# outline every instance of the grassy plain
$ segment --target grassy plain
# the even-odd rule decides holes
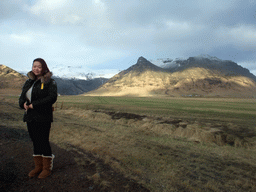
[[[54,120],[51,132],[51,142],[64,149],[75,149],[82,153],[89,152],[119,173],[139,183],[151,191],[175,191],[218,192],[222,191],[243,192],[256,191],[256,169],[255,124],[256,114],[255,110],[256,104],[254,99],[202,98],[144,98],[122,97],[96,97],[74,96],[61,96],[55,105]],[[88,177],[111,191],[111,182],[104,179],[104,172],[100,163],[96,161],[91,163],[97,166],[97,174]],[[5,96],[5,102],[16,102],[18,98],[14,96]],[[241,145],[236,145],[227,141],[233,137],[240,139]],[[77,164],[85,165],[86,158],[76,158]],[[224,142],[215,142],[220,138],[225,137]],[[194,137],[201,138],[197,140],[190,139]],[[128,113],[136,114],[140,116],[133,116]],[[13,127],[18,124],[15,120]],[[181,123],[186,124],[183,128]],[[88,167],[84,166],[86,172]],[[243,145],[246,141],[248,145]]]
[[[256,104],[255,100],[251,99],[213,98],[144,98],[122,97],[96,97],[71,96],[67,97],[59,97],[58,102],[58,106],[69,110],[64,110],[66,115],[76,117],[76,124],[71,131],[69,126],[65,127],[67,134],[72,136],[67,139],[73,144],[87,150],[91,151],[102,158],[115,169],[136,180],[144,185],[152,191],[248,191],[256,191],[256,165],[255,142]],[[237,147],[225,143],[220,146],[214,142],[207,142],[207,140],[211,141],[213,135],[203,134],[203,130],[207,129],[207,133],[216,128],[225,128],[225,132],[221,136],[235,133],[236,137],[242,138],[251,142],[251,147]],[[105,113],[106,111],[110,111],[118,113],[129,113],[138,114],[152,118],[155,120],[145,120],[132,119],[124,117],[115,120]],[[177,126],[163,123],[158,123],[155,119],[181,119],[195,130],[190,132]],[[194,136],[190,134],[201,134],[205,142],[195,142],[187,139]],[[73,125],[74,118],[68,123]],[[95,112],[96,111],[103,111],[103,113]],[[180,132],[176,130],[181,128]]]
[[[109,110],[132,113],[150,115],[169,116],[177,118],[209,120],[213,120],[230,122],[241,123],[245,126],[255,127],[256,111],[255,112],[256,104],[256,99],[245,99],[223,98],[178,98],[174,97],[164,98],[151,98],[147,97],[143,98],[139,97],[95,97],[73,96],[62,96],[58,98],[58,106],[60,107],[63,101],[63,107],[66,108],[74,107],[82,109],[102,109]]]

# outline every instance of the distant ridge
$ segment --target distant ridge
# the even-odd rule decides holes
[[[231,61],[224,61],[214,57],[190,57],[187,59],[168,60],[170,65],[166,64],[164,68],[155,65],[143,57],[139,57],[136,64],[121,72],[110,79],[103,85],[96,90],[88,93],[87,95],[118,96],[140,96],[144,97],[151,96],[190,96],[213,97],[255,97],[256,77],[248,71],[249,70],[242,67]]]
[[[108,79],[104,78],[96,78],[87,80],[75,79],[66,79],[55,77],[52,78],[57,82],[58,92],[59,94],[64,95],[75,95],[82,94],[89,91],[97,89],[100,86],[105,83]],[[21,92],[22,87],[28,78],[24,75],[4,65],[0,65],[0,93],[5,94],[20,94]]]
[[[79,79],[66,79],[57,77],[53,77],[57,84],[58,88],[58,93],[62,95],[74,95],[83,94],[89,91],[95,90],[96,89],[107,81],[109,79],[103,78],[96,78],[87,80]]]
[[[221,60],[216,57],[212,57],[208,56],[209,57],[196,56],[198,57],[190,57],[186,60],[179,60],[175,61],[179,67],[170,68],[166,67],[166,69],[168,69],[172,72],[182,71],[188,68],[197,67],[213,70],[217,70],[221,72],[223,75],[228,76],[245,76],[254,79],[255,82],[256,80],[256,76],[255,76],[247,69],[242,67],[236,63],[232,61],[228,60]]]

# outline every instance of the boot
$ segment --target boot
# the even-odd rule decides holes
[[[39,174],[38,178],[41,179],[43,179],[47,177],[51,174],[51,171],[53,167],[53,163],[54,155],[50,156],[43,156],[43,171]]]
[[[43,157],[40,155],[33,155],[35,166],[35,167],[31,172],[30,170],[29,177],[33,177],[40,173],[43,169]]]

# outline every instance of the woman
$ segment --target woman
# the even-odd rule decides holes
[[[35,164],[35,169],[29,173],[29,177],[33,177],[39,174],[38,178],[45,178],[50,175],[53,165],[53,161],[54,155],[52,154],[51,147],[49,141],[49,136],[51,125],[52,120],[53,122],[53,110],[52,105],[56,102],[57,98],[57,86],[54,80],[52,78],[52,74],[49,70],[45,61],[40,58],[36,58],[33,62],[32,70],[28,74],[29,79],[25,83],[23,87],[21,95],[19,99],[19,106],[25,110],[23,121],[27,122],[27,126],[30,137],[33,143],[34,150],[34,154],[33,156]]]

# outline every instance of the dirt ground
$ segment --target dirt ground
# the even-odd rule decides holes
[[[0,192],[19,191],[48,191],[46,192],[55,191],[73,191],[77,192],[84,191],[123,191],[146,191],[150,191],[133,180],[125,177],[121,174],[115,171],[100,159],[85,151],[70,145],[65,148],[62,148],[53,143],[50,143],[55,156],[53,170],[51,175],[45,179],[31,178],[27,177],[29,172],[34,166],[32,152],[33,147],[29,137],[28,132],[24,128],[25,126],[20,119],[22,114],[18,109],[16,104],[7,102],[1,99],[0,104],[0,117],[1,121],[0,126],[0,154],[1,158],[0,163]]]

